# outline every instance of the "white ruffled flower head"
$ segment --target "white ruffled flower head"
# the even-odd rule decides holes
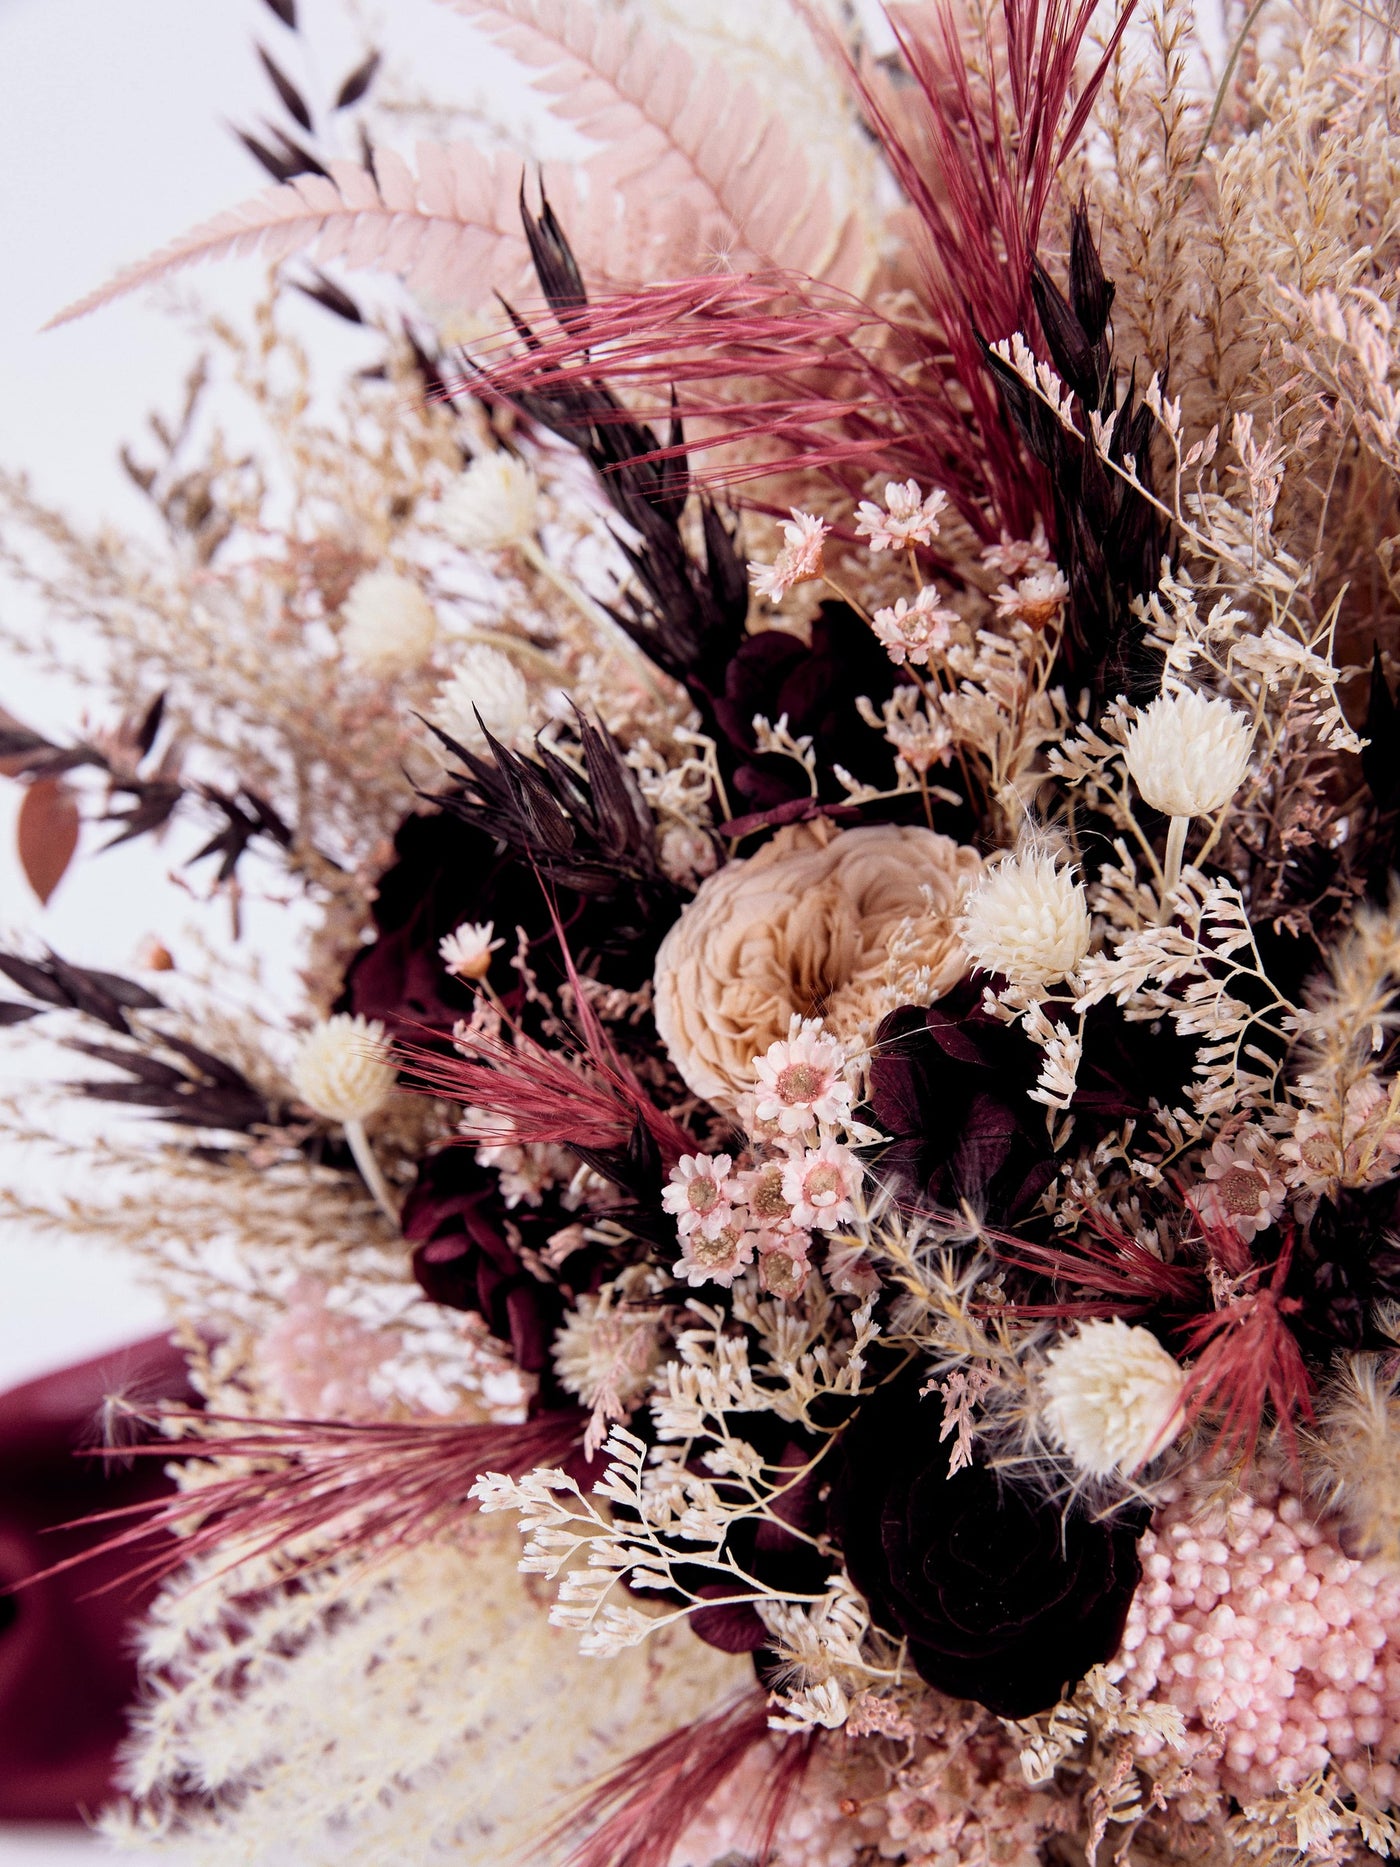
[[[482,727],[507,746],[513,746],[529,723],[530,713],[528,686],[514,663],[504,654],[486,644],[469,644],[462,652],[451,678],[441,685],[429,710],[429,718],[453,739],[470,750],[485,751],[486,742]]]
[[[758,1123],[775,1123],[782,1135],[798,1135],[820,1124],[841,1124],[850,1118],[853,1092],[846,1073],[846,1057],[842,1044],[823,1034],[820,1020],[804,1020],[794,1014],[787,1039],[774,1042],[753,1065],[759,1083],[753,1112]]]
[[[341,608],[343,627],[340,639],[343,653],[353,666],[378,679],[391,679],[414,671],[430,656],[436,638],[437,620],[433,607],[416,582],[390,570],[377,570],[361,576],[354,584]]]
[[[1161,695],[1142,711],[1127,736],[1124,750],[1125,764],[1146,804],[1170,817],[1208,816],[1225,806],[1244,780],[1253,743],[1249,718],[1227,700],[1185,690]]]
[[[396,1077],[383,1024],[356,1015],[338,1014],[318,1024],[303,1040],[290,1074],[297,1097],[322,1118],[339,1123],[365,1122],[382,1108],[395,1088]]]
[[[1050,1351],[1041,1380],[1042,1419],[1051,1436],[1083,1474],[1092,1478],[1131,1474],[1163,1449],[1181,1427],[1186,1373],[1148,1330],[1114,1318],[1087,1321]]]
[[[795,584],[820,577],[823,566],[823,542],[829,528],[820,517],[792,508],[790,519],[781,522],[784,544],[770,566],[753,560],[748,567],[752,586],[759,595],[773,602],[780,601]]]
[[[450,540],[467,550],[502,550],[533,538],[538,526],[538,487],[534,472],[526,462],[502,449],[475,459],[448,490],[438,509],[439,526]]]
[[[989,972],[1002,974],[1014,984],[1030,987],[1050,986],[1074,973],[1089,948],[1091,926],[1085,890],[1070,868],[1059,867],[1049,855],[1030,854],[1022,857],[1008,856],[990,870],[969,896],[959,926],[959,938],[976,964]]]
[[[502,947],[504,941],[493,937],[494,922],[463,923],[439,941],[439,954],[447,973],[462,979],[483,979],[489,971],[491,954]]]
[[[871,553],[905,549],[913,544],[929,545],[940,530],[939,517],[948,502],[946,494],[937,489],[926,497],[913,479],[903,483],[887,482],[884,507],[869,501],[859,503],[855,524],[857,534],[868,538]]]

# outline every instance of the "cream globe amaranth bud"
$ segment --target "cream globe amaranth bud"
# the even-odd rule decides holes
[[[502,449],[476,458],[445,493],[437,511],[439,527],[452,542],[468,550],[503,550],[533,538],[538,526],[538,489],[535,474],[526,462]]]
[[[303,1040],[290,1072],[296,1096],[322,1118],[342,1124],[363,1123],[383,1108],[396,1086],[396,1071],[391,1060],[384,1025],[357,1015],[337,1014],[319,1023]]]
[[[430,721],[468,750],[486,751],[485,731],[512,748],[530,722],[529,688],[516,666],[506,655],[486,644],[477,643],[466,646],[451,677],[440,686],[429,709]]]
[[[393,679],[417,670],[430,657],[437,634],[437,619],[432,605],[416,582],[391,570],[378,570],[359,577],[340,609],[343,625],[340,640],[343,653],[353,666],[376,679]]]
[[[1085,891],[1070,868],[1058,867],[1050,855],[1007,856],[990,869],[968,897],[957,929],[964,948],[977,966],[1026,988],[1054,984],[1073,974],[1088,950],[1092,930]]]
[[[1088,1320],[1050,1350],[1040,1382],[1041,1419],[1050,1437],[1085,1476],[1098,1479],[1130,1475],[1163,1450],[1183,1425],[1182,1405],[1187,1373],[1147,1330],[1116,1318]]]
[[[1139,716],[1127,735],[1124,750],[1125,763],[1145,803],[1173,819],[1212,815],[1234,796],[1247,771],[1253,737],[1250,719],[1226,699],[1185,690],[1158,696]]]

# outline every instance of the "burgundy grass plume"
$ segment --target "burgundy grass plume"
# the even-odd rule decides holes
[[[769,1736],[765,1694],[754,1690],[708,1717],[680,1729],[627,1759],[598,1785],[548,1838],[554,1845],[576,1833],[584,1834],[567,1858],[563,1867],[665,1867],[685,1831],[753,1750]],[[756,1862],[768,1861],[780,1822],[810,1763],[812,1740],[805,1736],[782,1739],[775,1767],[756,1806],[746,1813]]]
[[[741,452],[706,476],[712,483],[818,468],[855,487],[874,469],[944,488],[979,535],[1025,534],[1035,513],[1038,475],[1007,420],[981,358],[980,340],[1039,333],[1030,287],[1031,265],[1056,172],[1080,134],[1135,1],[1122,8],[1103,56],[1076,94],[1081,47],[1098,0],[1002,0],[999,31],[987,26],[982,48],[994,95],[981,96],[970,78],[952,0],[891,13],[908,81],[901,90],[883,89],[833,43],[862,111],[921,224],[920,310],[894,315],[794,274],[691,279],[612,296],[575,308],[554,335],[533,331],[523,352],[481,360],[468,387],[508,397],[606,378],[656,404],[619,413],[618,419],[684,417],[686,444],[655,449],[653,460],[737,445]]]
[[[44,1572],[56,1575],[95,1554],[127,1549],[137,1558],[120,1580],[167,1576],[194,1558],[226,1553],[231,1565],[306,1540],[320,1540],[301,1566],[309,1568],[346,1551],[378,1552],[404,1547],[452,1529],[476,1511],[469,1492],[477,1477],[489,1469],[517,1475],[541,1465],[558,1465],[580,1451],[587,1415],[574,1409],[545,1413],[523,1423],[501,1425],[436,1422],[369,1423],[295,1419],[265,1420],[163,1408],[148,1417],[145,1424],[179,1431],[180,1437],[121,1448],[121,1457],[247,1462],[248,1468],[152,1502],[94,1514],[85,1524],[125,1523],[101,1544]],[[162,1545],[152,1554],[142,1554],[158,1536]]]

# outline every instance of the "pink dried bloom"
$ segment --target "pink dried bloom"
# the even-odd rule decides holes
[[[677,1279],[684,1278],[693,1288],[711,1282],[728,1287],[742,1268],[753,1261],[756,1234],[744,1227],[741,1218],[727,1207],[709,1219],[700,1221],[684,1238],[682,1255],[671,1268]]]
[[[1033,535],[1030,540],[1015,540],[1003,532],[998,544],[985,547],[981,555],[982,564],[989,572],[1011,582],[1054,567],[1043,522],[1037,519]]]
[[[683,1155],[671,1172],[669,1184],[663,1193],[663,1209],[677,1217],[677,1229],[683,1240],[703,1221],[712,1220],[721,1223],[728,1219],[735,1189],[730,1185],[732,1162],[730,1155],[722,1154],[714,1157],[703,1155]]]
[[[1190,1201],[1202,1218],[1211,1224],[1230,1227],[1243,1242],[1248,1243],[1277,1220],[1284,1209],[1287,1193],[1285,1183],[1275,1172],[1276,1159],[1272,1141],[1261,1129],[1249,1126],[1230,1139],[1214,1142],[1205,1167],[1205,1184],[1194,1189]]]
[[[759,1084],[753,1112],[758,1123],[776,1122],[783,1135],[801,1134],[820,1124],[838,1125],[850,1118],[853,1092],[846,1075],[846,1058],[842,1047],[835,1039],[823,1035],[821,1021],[792,1016],[788,1038],[771,1044],[764,1056],[755,1060],[754,1069]]]
[[[851,1198],[861,1183],[862,1168],[852,1151],[827,1137],[820,1145],[792,1158],[783,1169],[782,1187],[785,1197],[791,1202],[793,1222],[799,1227],[829,1231],[855,1217]]]
[[[804,1288],[812,1268],[803,1249],[793,1248],[800,1241],[804,1248],[809,1239],[807,1234],[787,1233],[768,1248],[759,1250],[759,1283],[764,1292],[784,1300],[795,1299]]]
[[[397,1332],[372,1329],[328,1305],[329,1287],[319,1279],[304,1276],[295,1281],[285,1309],[258,1342],[257,1357],[266,1380],[287,1414],[307,1419],[370,1420],[382,1415],[384,1407],[371,1382],[379,1370],[402,1346]]]
[[[1004,583],[996,594],[996,612],[1001,619],[1020,621],[1033,630],[1041,630],[1058,615],[1069,595],[1069,583],[1059,569],[1053,566],[1024,575],[1014,584]]]
[[[939,516],[948,503],[946,494],[937,489],[924,498],[917,482],[912,479],[906,482],[886,482],[884,507],[865,500],[858,507],[855,525],[857,534],[868,538],[872,553],[904,549],[915,544],[929,545],[939,532]]]
[[[1308,1108],[1295,1112],[1293,1133],[1278,1145],[1278,1169],[1290,1187],[1312,1194],[1324,1194],[1338,1181],[1361,1186],[1390,1176],[1394,1168],[1393,1154],[1400,1152],[1400,1134],[1385,1124],[1391,1101],[1381,1083],[1369,1076],[1351,1085],[1346,1096],[1340,1137],[1335,1122]]]
[[[1400,1650],[1388,1638],[1400,1609],[1400,1573],[1377,1561],[1356,1561],[1345,1554],[1330,1531],[1310,1521],[1297,1497],[1271,1488],[1256,1496],[1239,1496],[1207,1516],[1193,1517],[1192,1488],[1188,1483],[1157,1515],[1140,1545],[1143,1579],[1130,1610],[1123,1645],[1109,1672],[1136,1699],[1174,1704],[1187,1718],[1188,1760],[1201,1787],[1248,1799],[1292,1788],[1330,1761],[1348,1784],[1385,1806],[1400,1792],[1400,1772],[1391,1760],[1400,1755]]]
[[[736,1176],[735,1200],[745,1205],[753,1225],[768,1231],[779,1231],[793,1224],[792,1204],[784,1192],[784,1161],[771,1161],[750,1169]]]
[[[771,566],[754,560],[749,563],[750,582],[757,593],[773,602],[780,601],[793,586],[820,577],[823,565],[823,542],[829,528],[822,519],[793,507],[791,519],[780,522],[785,542]]]
[[[952,631],[959,621],[956,611],[940,603],[936,586],[926,584],[910,603],[905,597],[899,597],[893,607],[875,610],[872,627],[895,665],[910,663],[927,666],[930,653],[943,654],[953,640]]]

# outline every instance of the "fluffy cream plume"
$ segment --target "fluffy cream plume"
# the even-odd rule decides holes
[[[386,569],[368,573],[357,579],[341,609],[344,626],[340,638],[343,651],[352,664],[375,678],[390,679],[412,672],[429,658],[437,635],[437,619],[433,607],[416,581]]]
[[[292,1080],[297,1096],[321,1118],[340,1123],[362,1123],[378,1113],[394,1090],[396,1079],[383,1024],[357,1016],[338,1014],[318,1024],[304,1039],[292,1066]]]
[[[157,1684],[139,1713],[123,1776],[134,1803],[107,1823],[130,1839],[165,1839],[189,1867],[218,1867],[235,1857],[299,1867],[391,1867],[443,1856],[470,1867],[516,1858],[552,1866],[566,1849],[543,1849],[538,1836],[559,1813],[559,1800],[634,1751],[708,1711],[752,1677],[748,1664],[702,1645],[681,1625],[603,1664],[578,1657],[572,1635],[553,1628],[517,1570],[518,1536],[505,1519],[481,1522],[463,1548],[433,1544],[367,1571],[316,1573],[292,1588],[238,1593],[247,1573],[180,1579],[160,1597],[140,1641],[143,1662]],[[184,1793],[195,1783],[209,1800]]]

